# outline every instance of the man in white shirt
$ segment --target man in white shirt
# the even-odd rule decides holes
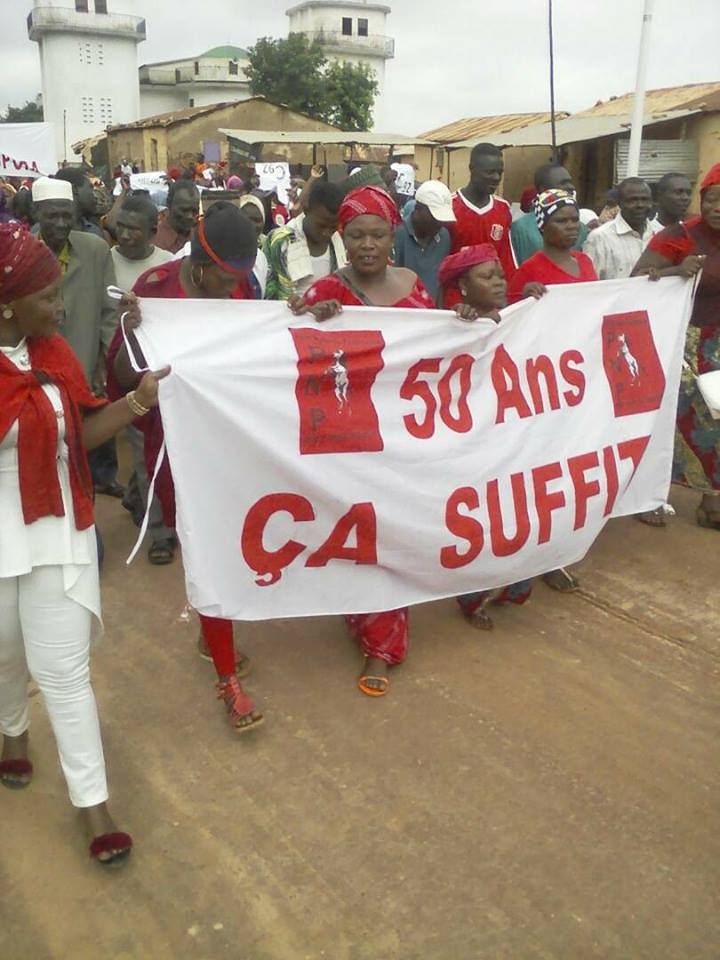
[[[662,228],[658,222],[648,220],[653,204],[651,189],[645,180],[637,177],[629,177],[618,186],[619,211],[615,218],[599,227],[590,233],[583,249],[591,258],[600,279],[616,279],[629,277],[634,267],[652,236]]]
[[[152,240],[157,229],[158,215],[157,208],[147,195],[126,197],[118,213],[115,230],[118,243],[111,251],[118,286],[125,291],[131,291],[138,278],[148,270],[174,259],[172,253],[153,245]],[[144,442],[142,433],[132,425],[127,431],[133,454],[134,473],[126,490],[123,504],[131,513],[136,523],[141,522],[146,506],[149,483],[144,457]],[[155,498],[151,504],[148,529],[151,541],[148,553],[149,562],[156,564],[166,564],[173,560],[176,544],[174,532],[163,525],[161,507]]]
[[[148,196],[128,196],[123,202],[118,213],[115,229],[117,244],[111,251],[118,286],[125,291],[131,291],[137,279],[147,270],[173,259],[173,253],[153,245],[152,241],[158,226],[158,210]]]

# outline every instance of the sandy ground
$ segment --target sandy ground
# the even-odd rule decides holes
[[[129,570],[123,565],[134,531],[119,503],[102,498],[98,511],[108,550],[103,579],[107,639],[95,654],[94,669],[116,818],[135,835],[136,849],[125,870],[109,873],[90,862],[64,787],[41,698],[33,698],[35,782],[27,792],[0,791],[0,960],[448,960],[717,960],[720,954],[718,790],[719,534],[695,527],[691,495],[675,492],[678,517],[667,530],[651,530],[632,520],[613,521],[582,566],[583,593],[561,598],[540,584],[528,606],[500,611],[490,635],[469,629],[449,600],[413,610],[413,645],[408,663],[394,674],[390,696],[371,702],[354,688],[359,658],[337,617],[239,626],[236,636],[255,664],[249,687],[266,713],[266,726],[247,738],[233,736],[212,693],[212,668],[195,654],[196,623],[186,617],[181,567],[153,568],[141,556]]]

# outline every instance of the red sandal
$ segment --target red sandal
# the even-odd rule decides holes
[[[216,687],[218,694],[218,699],[224,699],[231,723],[237,733],[244,733],[262,724],[264,720],[263,715],[257,712],[254,702],[244,691],[236,675],[233,675],[217,682]],[[246,718],[250,718],[249,722],[242,723]]]
[[[32,762],[25,758],[16,758],[0,761],[0,782],[4,786],[10,789],[23,789],[29,786],[32,780],[32,776],[34,771]],[[14,776],[26,776],[30,778],[25,781],[6,779],[7,775]]]
[[[98,861],[102,866],[117,865],[127,860],[133,845],[132,837],[128,834],[123,832],[110,832],[94,838],[89,847],[90,857]],[[117,851],[109,859],[100,859],[101,854]]]

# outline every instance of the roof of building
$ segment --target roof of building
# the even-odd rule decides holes
[[[260,95],[239,100],[226,101],[197,107],[187,107],[180,109],[143,118],[137,121],[121,124],[116,124],[107,128],[109,133],[129,129],[142,129],[156,127],[169,127],[175,124],[187,122],[221,109],[256,102],[266,103],[270,106],[284,108],[297,116],[302,117],[312,124],[318,124],[321,128],[325,125],[329,131],[335,130],[332,126],[305,116],[298,111],[293,110],[286,105],[272,102]]]
[[[472,140],[481,142],[484,136],[506,133],[536,123],[550,120],[550,113],[522,113],[500,115],[485,117],[465,118],[421,134],[421,138],[447,143],[463,140]],[[568,116],[563,112],[560,116]]]
[[[176,57],[172,59],[164,61],[156,61],[140,65],[140,69],[148,67],[158,67],[184,63],[188,63],[206,58],[225,59],[248,59],[248,53],[246,49],[230,45],[225,45],[212,48],[204,53],[190,55],[183,57]]]
[[[645,112],[652,115],[685,109],[702,110],[720,110],[720,81],[710,83],[690,84],[674,87],[660,88],[647,91],[645,97]],[[572,117],[607,116],[632,113],[634,93],[627,93],[621,96],[612,97],[606,101],[598,101],[593,107],[574,113]]]
[[[463,120],[425,133],[424,138],[440,140],[453,148],[472,148],[476,143],[487,141],[505,147],[552,145],[550,114],[521,114]],[[601,101],[593,107],[570,115],[556,114],[556,143],[561,145],[629,133],[632,119],[633,93]],[[651,126],[660,123],[677,120],[703,112],[720,111],[720,82],[714,82],[646,91],[644,126]]]
[[[212,48],[199,55],[198,59],[206,58],[229,59],[244,59],[248,57],[248,52],[246,49],[230,45],[225,45]]]
[[[286,10],[286,15],[290,16],[292,14],[307,9],[329,7],[357,8],[390,14],[392,9],[389,6],[378,3],[369,3],[364,0],[305,0]]]
[[[282,131],[220,128],[220,132],[231,138],[248,144],[285,142],[293,144],[356,144],[389,146],[421,145],[433,146],[432,142],[420,138],[394,133],[376,133],[334,130]]]
[[[556,124],[556,143],[560,146],[572,143],[598,139],[604,137],[629,134],[632,121],[632,113],[612,115],[573,115],[558,120]],[[487,134],[480,138],[474,138],[447,144],[448,149],[470,149],[477,143],[486,140],[500,147],[543,146],[552,144],[551,123],[546,121],[505,133]],[[647,127],[673,120],[678,120],[703,112],[696,109],[670,110],[663,113],[645,114],[643,126]]]

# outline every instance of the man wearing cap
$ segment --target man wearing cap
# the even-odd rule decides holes
[[[69,343],[79,360],[89,384],[93,385],[101,356],[109,346],[117,326],[116,307],[106,294],[107,287],[116,283],[110,247],[105,241],[92,234],[73,229],[76,213],[72,184],[66,180],[42,177],[34,181],[32,191],[41,238],[58,258],[63,273],[62,288],[64,315],[59,331]],[[123,496],[123,488],[116,481],[117,461],[102,444],[90,459],[97,491],[116,496]]]
[[[402,223],[396,231],[394,261],[396,266],[410,269],[417,274],[432,297],[437,301],[440,290],[438,271],[441,263],[450,252],[451,240],[446,224],[454,223],[456,219],[453,209],[452,195],[448,187],[440,181],[431,180],[422,184],[417,190],[414,199],[407,202],[402,211]]]

